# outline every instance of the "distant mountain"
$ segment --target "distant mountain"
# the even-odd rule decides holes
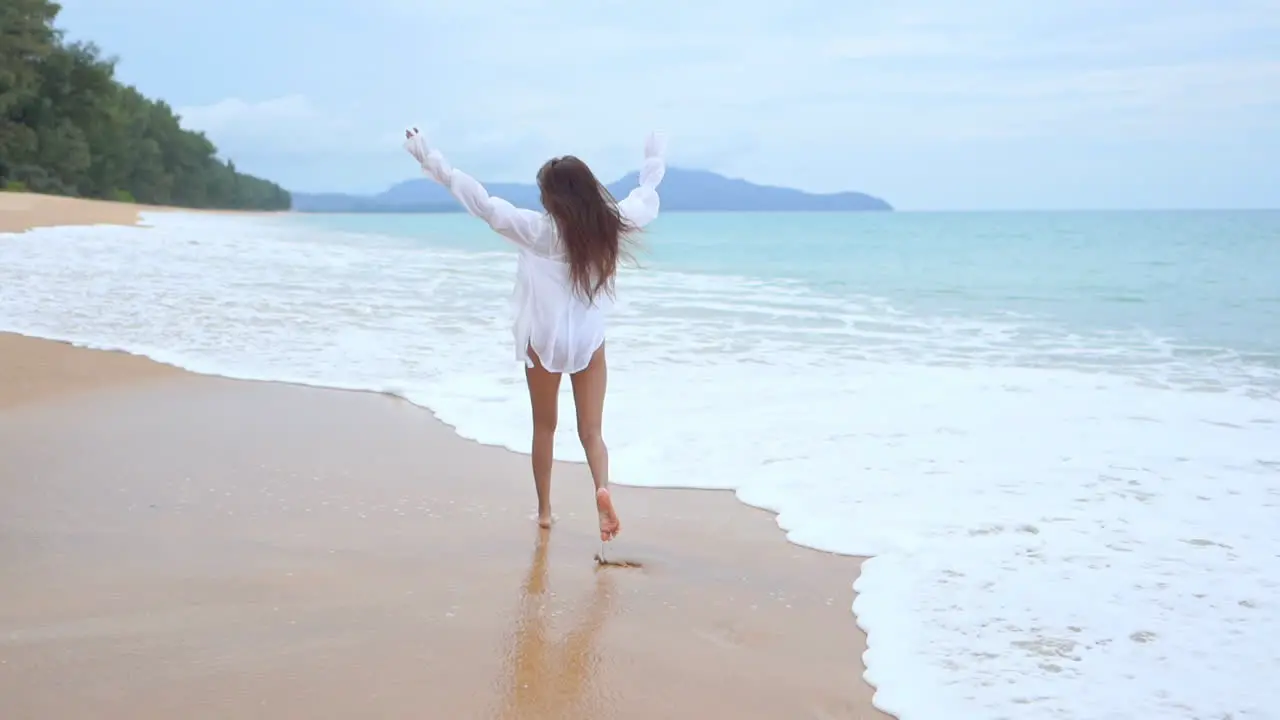
[[[894,209],[882,199],[856,192],[813,194],[790,188],[759,185],[744,180],[728,178],[709,171],[669,168],[660,187],[662,210],[667,211],[889,211]],[[462,208],[444,188],[427,177],[402,182],[377,195],[364,196],[330,193],[318,194],[292,192],[294,210],[300,212],[347,212],[356,213],[379,212],[461,212]],[[534,184],[494,183],[485,185],[489,192],[519,206],[540,210],[539,192]],[[638,173],[634,172],[607,186],[614,196],[621,199],[636,186]]]

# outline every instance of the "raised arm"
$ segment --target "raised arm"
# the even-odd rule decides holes
[[[665,174],[665,143],[662,137],[654,133],[650,133],[645,144],[643,164],[639,172],[638,185],[618,205],[623,217],[637,227],[643,227],[653,221],[658,215],[660,204],[657,188]]]
[[[429,147],[416,127],[406,131],[405,148],[419,163],[424,173],[443,186],[457,199],[470,214],[485,221],[491,228],[504,237],[523,247],[532,248],[540,234],[545,220],[542,214],[532,210],[517,208],[504,199],[490,196],[481,183],[465,173],[452,167],[438,150]]]

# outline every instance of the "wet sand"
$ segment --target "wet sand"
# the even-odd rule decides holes
[[[730,493],[613,488],[624,529],[608,556],[642,564],[639,568],[597,568],[592,556],[600,549],[589,477],[580,465],[557,466],[552,493],[560,523],[547,534],[532,522],[533,495],[526,457],[463,440],[429,413],[394,397],[199,376],[133,357],[0,333],[0,718],[31,718],[522,718],[886,718],[872,707],[860,660],[864,639],[849,610],[858,561],[788,544],[769,513],[743,506]]]

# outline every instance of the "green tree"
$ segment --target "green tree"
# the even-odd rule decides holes
[[[197,208],[281,210],[291,207],[290,193],[274,183],[236,171],[233,163],[219,159],[215,145],[202,133],[182,129],[178,116],[166,102],[149,99],[115,79],[115,59],[105,58],[93,43],[67,43],[54,25],[60,6],[49,0],[0,0],[0,184],[48,193]]]
[[[33,155],[37,146],[37,137],[34,129],[14,119],[16,112],[39,94],[41,63],[55,50],[57,37],[51,25],[61,7],[46,0],[0,0],[0,174],[4,173],[8,165],[19,162]]]

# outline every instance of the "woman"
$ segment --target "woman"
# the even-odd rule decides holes
[[[491,197],[477,180],[451,167],[438,151],[429,147],[416,128],[406,131],[405,146],[429,176],[449,190],[469,213],[481,219],[520,249],[513,305],[516,358],[524,363],[533,416],[532,465],[538,504],[537,521],[543,528],[551,526],[550,484],[561,374],[570,373],[576,410],[578,431],[596,489],[601,541],[611,541],[621,529],[608,489],[608,454],[601,432],[607,373],[605,357],[605,316],[611,306],[618,262],[625,256],[629,238],[657,216],[660,202],[656,190],[666,170],[659,136],[651,133],[646,143],[638,186],[618,203],[582,160],[572,156],[557,157],[544,164],[536,176],[545,213],[517,208],[501,198]]]

